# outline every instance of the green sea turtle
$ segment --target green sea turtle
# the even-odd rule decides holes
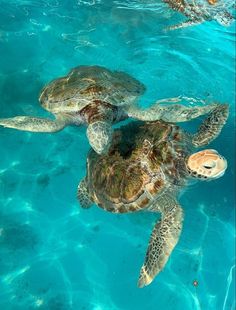
[[[178,201],[178,195],[182,187],[187,185],[189,179],[213,180],[222,176],[227,168],[227,161],[213,149],[206,149],[193,153],[193,148],[205,146],[218,136],[228,117],[228,104],[219,104],[208,116],[195,134],[189,134],[176,125],[162,121],[146,122],[134,121],[114,132],[113,141],[109,152],[105,155],[98,155],[91,149],[87,159],[87,175],[80,183],[78,187],[78,197],[80,204],[83,208],[89,208],[93,202],[106,211],[117,213],[135,212],[142,210],[161,213],[161,218],[155,225],[151,235],[144,263],[141,269],[138,286],[142,287],[151,283],[156,275],[162,270],[179,239],[182,228],[183,216],[183,211]]]
[[[233,22],[234,18],[228,10],[233,4],[227,6],[226,0],[196,0],[198,1],[192,0],[162,0],[166,3],[173,9],[185,15],[188,19],[182,23],[172,26],[168,27],[169,30],[177,29],[187,27],[193,25],[200,24],[206,21],[210,21],[215,20],[220,24],[224,26],[228,26]]]
[[[143,110],[136,105],[136,99],[144,93],[145,89],[144,85],[124,72],[112,71],[100,66],[79,66],[70,71],[68,75],[57,79],[48,84],[42,91],[40,95],[39,100],[43,108],[55,115],[55,120],[25,116],[20,116],[0,119],[0,126],[21,130],[35,132],[56,132],[68,125],[88,125],[87,130],[87,134],[90,144],[97,153],[105,153],[109,148],[112,136],[112,124],[120,121],[126,118],[131,117],[141,120],[148,121],[160,119],[172,122],[185,121],[211,111],[214,105],[206,105],[193,108],[178,104],[163,104],[163,102],[179,102],[184,100],[181,97],[159,100],[150,108]]]

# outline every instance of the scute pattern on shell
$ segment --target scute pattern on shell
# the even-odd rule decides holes
[[[42,91],[39,99],[43,107],[47,110],[56,113],[64,112],[67,113],[74,113],[78,112],[90,103],[96,100],[98,101],[103,101],[116,106],[121,106],[125,104],[132,104],[136,98],[144,93],[145,89],[144,85],[124,72],[112,71],[100,66],[78,66],[71,71],[67,76],[56,79],[47,85]]]
[[[139,163],[134,163],[130,161],[123,161],[116,152],[115,156],[105,156],[100,160],[98,160],[91,170],[90,178],[96,181],[95,188],[96,196],[116,204],[117,203],[130,203],[134,201],[143,193],[143,189],[145,185],[150,181],[148,174],[145,175]]]
[[[94,198],[96,203],[105,209],[114,212],[127,212],[146,208],[149,203],[151,198],[163,192],[166,188],[172,184],[181,186],[184,173],[181,164],[188,153],[188,140],[186,134],[177,126],[160,121],[145,123],[136,121],[122,127],[114,133],[112,145],[108,154],[100,156],[93,151],[91,151],[88,157],[88,170],[87,181],[91,194]],[[146,141],[150,141],[150,151],[148,151]]]

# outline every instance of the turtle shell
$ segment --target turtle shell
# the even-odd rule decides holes
[[[126,104],[132,104],[137,97],[138,96],[144,93],[145,89],[144,85],[132,77],[125,73],[116,71],[112,71],[100,66],[80,66],[73,69],[67,76],[56,79],[47,85],[42,91],[39,99],[42,106],[47,110],[54,113],[79,113],[84,107],[92,102],[104,102],[112,105],[119,106]]]
[[[157,188],[154,187],[154,181],[152,176],[142,167],[141,162],[132,160],[123,160],[117,153],[112,156],[100,158],[95,158],[91,159],[91,154],[89,165],[88,182],[90,190],[95,202],[101,207],[109,211],[120,213],[136,211],[147,207],[150,201],[145,192],[147,188],[155,195],[160,188],[160,182],[156,183]],[[97,157],[95,153],[92,154]]]
[[[95,202],[101,207],[109,211],[119,213],[137,211],[146,208],[151,204],[152,200],[164,191],[172,184],[179,184],[184,175],[182,173],[181,163],[187,155],[185,139],[185,135],[177,126],[159,121],[146,123],[138,122],[133,122],[128,125],[122,127],[114,133],[112,146],[108,154],[104,155],[99,155],[92,151],[89,154],[87,162],[87,183],[90,194]]]

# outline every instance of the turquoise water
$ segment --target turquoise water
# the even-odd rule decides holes
[[[139,270],[143,260],[152,226],[156,219],[155,215],[149,213],[121,215],[109,214],[96,207],[86,210],[81,209],[76,200],[76,190],[79,180],[84,176],[86,158],[89,147],[85,134],[85,128],[69,127],[56,134],[35,134],[0,128],[0,310],[48,309],[53,310],[173,310],[222,310],[235,310],[234,284],[235,280],[235,198],[234,194],[235,166],[235,145],[234,136],[235,100],[234,67],[235,23],[227,29],[212,21],[195,27],[163,33],[164,26],[176,23],[184,18],[156,1],[130,1],[94,0],[60,1],[0,0],[0,117],[9,117],[17,115],[49,115],[38,105],[38,95],[41,88],[52,79],[65,74],[73,67],[83,64],[94,64],[127,72],[146,84],[147,90],[140,102],[146,106],[161,98],[183,95],[229,103],[231,107],[229,119],[221,135],[210,145],[227,158],[228,168],[224,176],[216,181],[198,183],[185,191],[179,200],[185,211],[184,228],[179,242],[165,268],[151,285],[142,289],[136,287]],[[194,122],[183,127],[193,130],[199,122]],[[193,281],[199,281],[195,287]]]

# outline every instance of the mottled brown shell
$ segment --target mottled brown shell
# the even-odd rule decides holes
[[[144,93],[145,89],[144,85],[132,77],[125,73],[116,71],[112,71],[100,66],[80,66],[73,69],[67,76],[56,79],[47,85],[42,91],[39,100],[43,107],[47,110],[54,113],[79,113],[84,107],[92,102],[105,102],[112,105],[119,106],[126,104],[132,104],[138,96]]]
[[[158,121],[149,123],[133,122],[123,127],[119,130],[115,131],[113,138],[113,144],[108,154],[100,156],[93,151],[90,152],[87,165],[87,182],[90,193],[96,203],[105,209],[114,212],[129,212],[145,208],[149,205],[152,197],[156,197],[168,186],[172,184],[180,184],[183,177],[183,170],[181,166],[186,155],[187,143],[187,138],[183,132],[176,126],[163,122]]]
[[[122,160],[117,154],[111,157],[107,157],[100,160],[96,163],[96,166],[90,175],[96,180],[96,191],[103,194],[105,199],[110,200],[114,203],[120,203],[118,202],[128,203],[136,200],[140,195],[143,191],[144,186],[150,181],[150,177],[142,168],[139,162],[135,163],[128,160]]]

